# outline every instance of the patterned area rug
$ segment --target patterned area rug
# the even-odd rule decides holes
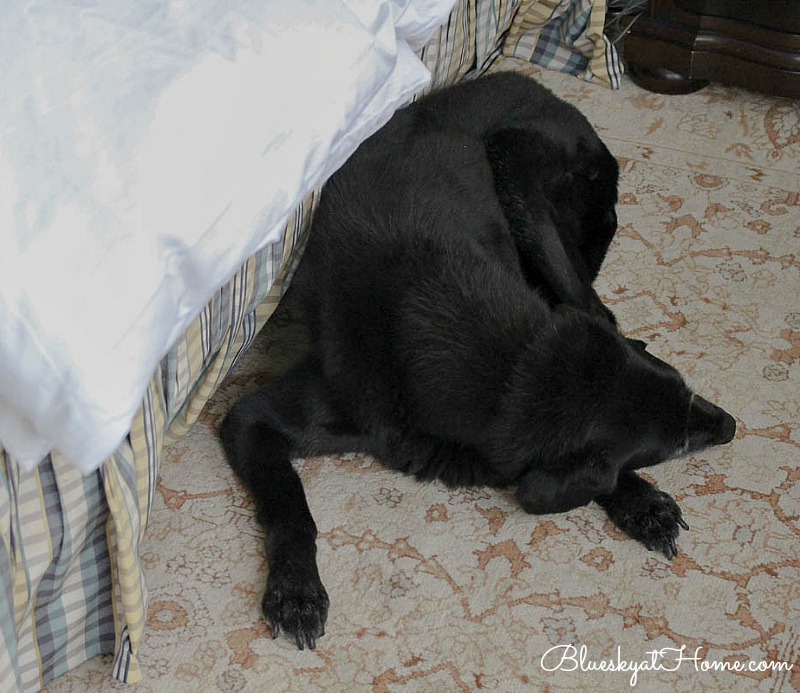
[[[304,334],[289,305],[276,317],[185,439],[169,448],[143,554],[149,577],[149,619],[141,654],[145,678],[137,691],[317,691],[622,690],[635,683],[638,690],[800,691],[800,174],[800,104],[735,89],[712,86],[694,95],[667,97],[647,93],[627,82],[616,92],[509,61],[500,67],[530,72],[589,117],[621,164],[620,228],[597,286],[628,334],[648,341],[653,352],[676,366],[698,392],[734,413],[740,428],[733,444],[649,470],[648,477],[677,498],[692,530],[680,534],[678,555],[671,563],[617,532],[596,505],[559,515],[532,518],[516,508],[510,493],[419,484],[358,455],[298,461],[319,532],[319,564],[332,601],[327,633],[314,652],[300,652],[288,639],[273,640],[258,611],[266,566],[250,499],[228,469],[214,433],[226,410],[241,394],[272,377],[303,352]],[[99,657],[49,686],[50,692],[113,690],[108,661]],[[773,663],[793,664],[792,670],[774,670]]]

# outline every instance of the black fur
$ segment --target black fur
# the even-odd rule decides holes
[[[370,453],[387,466],[423,480],[438,479],[449,485],[515,486],[520,505],[530,513],[562,512],[596,500],[624,532],[671,558],[680,526],[686,528],[676,501],[635,474],[634,470],[732,439],[736,426],[731,416],[691,392],[675,369],[646,352],[643,343],[623,338],[592,286],[616,228],[617,163],[581,114],[528,78],[502,73],[436,93],[398,112],[383,129],[367,141],[326,184],[295,283],[308,308],[313,354],[287,374],[241,400],[225,419],[220,433],[230,463],[254,495],[270,568],[262,610],[275,635],[284,630],[301,647],[313,647],[323,631],[329,602],[315,565],[316,529],[291,457],[354,451]]]

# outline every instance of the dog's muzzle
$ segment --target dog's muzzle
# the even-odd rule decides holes
[[[690,401],[688,417],[686,442],[687,452],[691,452],[717,445],[726,444],[734,438],[736,430],[736,421],[729,413],[700,396],[693,393]]]

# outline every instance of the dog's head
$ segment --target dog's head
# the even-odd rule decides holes
[[[625,339],[602,321],[572,310],[560,310],[555,313],[551,336],[528,350],[518,365],[503,401],[501,417],[505,420],[496,431],[515,447],[505,451],[509,459],[519,454],[527,460],[520,468],[517,497],[524,509],[533,513],[561,512],[586,504],[598,496],[613,492],[620,472],[653,465],[715,445],[729,442],[735,434],[735,421],[727,412],[692,392],[675,369],[645,350],[643,343]]]

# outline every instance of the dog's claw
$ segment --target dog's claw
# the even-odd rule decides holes
[[[647,550],[662,553],[667,559],[672,560],[678,553],[676,542],[674,537],[669,537],[661,540],[649,541],[645,543]]]
[[[310,634],[305,634],[297,633],[295,640],[296,644],[299,650],[304,650],[306,647],[310,650],[314,650],[316,646],[316,640],[314,636]]]
[[[669,560],[673,559],[677,554],[677,549],[674,537],[667,540],[664,552],[666,556]]]
[[[688,531],[690,528],[689,526],[682,517],[683,516],[679,516],[677,519],[678,524],[682,527],[681,528]]]
[[[271,628],[273,639],[285,634],[294,641],[299,650],[315,649],[318,638],[322,637],[329,604],[328,596],[316,572],[316,567],[302,569],[295,565],[289,570],[286,565],[275,569],[270,575],[262,602],[262,612],[267,623]]]

